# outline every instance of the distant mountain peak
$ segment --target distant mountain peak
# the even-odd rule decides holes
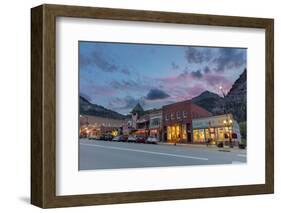
[[[196,102],[201,100],[204,99],[212,98],[217,99],[221,99],[221,98],[218,94],[211,92],[207,90],[204,91],[199,95],[193,98],[192,99],[193,102]]]
[[[193,98],[192,99],[192,103],[196,104],[201,107],[212,113],[213,113],[213,109],[218,105],[222,98],[218,95],[214,93],[207,90],[206,90],[199,95]]]
[[[125,119],[126,116],[123,115],[119,113],[96,104],[94,104],[88,101],[85,97],[79,96],[79,106],[80,114],[96,116],[102,117],[115,119],[119,119],[120,120]]]
[[[247,120],[246,119],[246,112],[247,108],[246,104],[247,80],[247,72],[246,67],[239,77],[233,84],[231,88],[225,97],[226,98],[223,98],[217,94],[211,92],[206,90],[199,95],[193,98],[192,97],[192,102],[204,108],[215,115],[217,115],[222,114],[226,112],[228,113],[232,113],[234,117],[238,122]]]

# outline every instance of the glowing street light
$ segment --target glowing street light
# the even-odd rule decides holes
[[[220,84],[219,89],[222,93],[223,97],[225,98],[226,95],[225,94],[222,86]]]

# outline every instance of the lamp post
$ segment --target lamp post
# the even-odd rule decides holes
[[[228,114],[226,120],[223,121],[223,122],[225,126],[226,127],[228,128],[228,132],[229,146],[231,148],[233,148],[232,139],[232,127],[233,121],[232,119],[228,117]]]

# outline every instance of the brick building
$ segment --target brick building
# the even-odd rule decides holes
[[[163,106],[162,110],[163,116],[162,118],[163,122],[163,137],[162,135],[163,140],[168,142],[187,143],[192,143],[192,119],[212,116],[212,114],[206,110],[193,103],[189,100],[179,102]]]

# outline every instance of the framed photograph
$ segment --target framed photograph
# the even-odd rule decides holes
[[[42,5],[31,9],[31,172],[31,204],[44,208],[156,201],[246,195],[274,193],[274,30],[274,19],[148,11],[57,5]]]

